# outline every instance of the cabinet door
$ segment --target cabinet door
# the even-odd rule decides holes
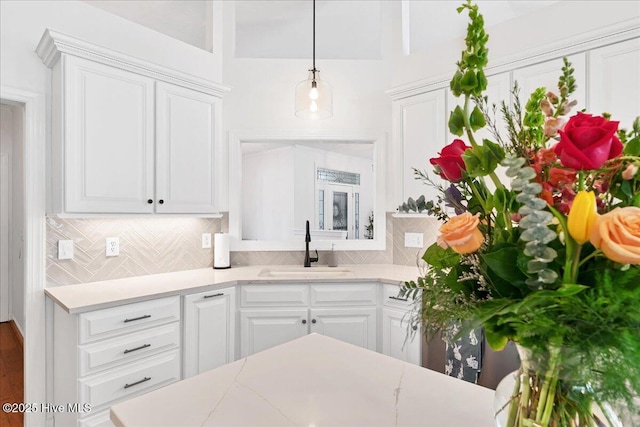
[[[240,352],[242,358],[303,336],[308,333],[308,309],[302,309],[253,310],[241,310],[240,316],[241,332],[240,330],[241,339]]]
[[[429,158],[436,157],[446,142],[445,95],[445,89],[435,91],[407,98],[394,103],[394,118],[395,138],[402,151],[400,167],[402,178],[402,200],[406,201],[410,196],[415,199],[424,194],[427,200],[436,199],[437,191],[430,186],[425,185],[420,181],[416,180],[412,168],[425,169],[431,175],[431,165],[427,163]]]
[[[218,290],[184,296],[184,378],[189,377],[234,361],[235,351],[235,289],[230,288]]]
[[[212,96],[170,84],[158,82],[156,94],[156,127],[157,149],[156,166],[156,213],[209,213],[216,212],[216,195],[214,178],[215,164],[215,119],[219,101]]]
[[[377,333],[376,312],[376,308],[329,308],[325,309],[311,309],[311,324],[310,331],[318,333],[377,352],[376,339]]]
[[[589,93],[590,97],[589,112],[598,115],[604,112],[612,113],[612,120],[620,121],[620,128],[631,129],[633,121],[640,111],[640,39],[635,39],[593,50],[589,54]]]
[[[409,363],[421,365],[421,333],[417,329],[412,337],[409,336],[407,318],[405,317],[406,311],[402,310],[387,308],[383,308],[382,337],[382,353],[391,357],[402,360]]]
[[[523,109],[532,92],[539,87],[545,87],[547,91],[551,91],[558,95],[558,90],[557,85],[559,77],[561,76],[563,63],[562,58],[556,59],[518,69],[513,71],[513,80],[518,83],[520,89],[519,96]],[[584,53],[572,55],[567,57],[575,71],[574,76],[576,80],[577,89],[570,99],[577,101],[577,105],[573,108],[568,117],[575,115],[575,114],[586,106],[586,57]]]
[[[64,129],[64,174],[65,212],[74,213],[153,213],[153,205],[147,201],[153,199],[154,149],[154,105],[153,80],[139,75],[82,59],[65,56]]]

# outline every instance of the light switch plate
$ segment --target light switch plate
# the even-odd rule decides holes
[[[58,240],[58,260],[73,259],[74,245],[72,240]]]
[[[108,257],[119,256],[119,240],[118,236],[113,238],[106,238],[106,256]]]
[[[207,249],[212,247],[211,237],[211,233],[202,233],[202,247],[203,249]]]
[[[405,242],[404,246],[410,248],[422,248],[423,246],[423,233],[405,233]]]

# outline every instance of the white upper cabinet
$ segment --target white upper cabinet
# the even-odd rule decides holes
[[[402,188],[403,202],[410,197],[415,199],[424,194],[427,200],[436,199],[437,194],[436,190],[416,179],[412,168],[425,169],[431,175],[432,168],[428,158],[437,157],[439,152],[446,143],[445,91],[443,89],[400,100],[393,107],[394,132],[396,140],[400,141],[402,149],[401,165],[402,177]]]
[[[48,214],[140,214],[163,213],[186,214],[209,214],[217,212],[216,189],[218,185],[216,162],[220,138],[221,98],[230,88],[115,52],[47,29],[36,50],[47,66],[52,68],[52,140],[49,178],[51,185]]]
[[[156,213],[216,213],[215,168],[215,131],[217,110],[220,106],[220,99],[212,96],[174,85],[158,82],[156,88],[156,194],[157,198]]]
[[[64,64],[64,83],[65,91],[63,103],[64,129],[63,157],[64,173],[64,204],[66,212],[153,213],[153,205],[146,202],[154,197],[154,110],[154,80],[146,77],[75,57],[66,57]]]
[[[620,121],[620,127],[630,129],[634,120],[640,113],[640,39],[634,39],[593,50],[589,54],[590,71],[589,76],[589,112],[598,115],[607,112],[612,114],[612,120]]]

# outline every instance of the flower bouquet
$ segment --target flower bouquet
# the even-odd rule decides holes
[[[450,114],[449,129],[460,138],[443,148],[438,158],[429,159],[445,184],[435,183],[426,173],[416,170],[417,177],[440,189],[438,200],[427,204],[428,211],[444,221],[437,241],[427,249],[423,257],[428,266],[423,276],[404,285],[402,293],[418,301],[412,322],[423,324],[427,333],[445,329],[454,321],[463,320],[468,326],[484,326],[486,339],[492,348],[500,350],[511,340],[519,346],[524,363],[503,406],[496,408],[504,426],[581,426],[618,425],[616,417],[603,402],[620,402],[636,413],[634,398],[640,389],[640,173],[640,120],[636,119],[630,132],[625,131],[607,114],[596,116],[582,112],[569,116],[576,102],[570,99],[577,87],[570,62],[564,59],[556,92],[539,87],[521,107],[517,85],[513,89],[514,107],[489,105],[483,94],[488,82],[484,72],[488,54],[483,17],[469,0],[457,10],[470,14],[465,47],[450,85],[451,92],[462,101]],[[487,127],[494,139],[476,140],[476,131]],[[500,135],[497,113],[501,111],[507,136]],[[500,179],[499,169],[507,175]]]

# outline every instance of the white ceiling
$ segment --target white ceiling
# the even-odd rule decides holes
[[[211,51],[212,42],[207,40],[207,26],[213,24],[209,13],[211,0],[164,0],[160,1],[148,0],[82,0],[86,3],[172,37],[202,49]]]
[[[424,53],[444,42],[460,38],[465,36],[468,19],[467,11],[463,11],[462,15],[458,14],[456,9],[462,4],[462,0],[417,0],[404,3],[409,6],[409,27],[410,37],[408,49],[410,53]],[[479,7],[480,11],[484,18],[486,27],[492,26],[526,14],[534,10],[547,7],[559,1],[533,0],[476,0],[475,2]],[[541,21],[541,31],[545,31],[544,25]]]
[[[313,3],[309,0],[277,0],[261,1],[242,0],[236,2],[235,15],[235,56],[243,58],[288,58],[307,59],[312,57]],[[381,59],[381,2],[364,0],[316,0],[316,57],[323,59]]]
[[[382,1],[402,2],[403,7],[408,13],[409,19],[402,23],[409,40],[404,40],[405,50],[411,53],[425,53],[445,42],[463,37],[466,31],[467,18],[459,16],[456,10],[463,0],[316,0],[316,57],[320,59],[381,59],[382,32]],[[312,18],[313,4],[311,0],[236,0],[235,5],[235,37],[234,56],[242,58],[275,58],[310,59],[312,55]],[[84,2],[173,37],[200,48],[210,50],[212,43],[207,38],[212,24],[211,9],[211,0],[83,0]],[[488,27],[551,5],[560,0],[477,0]]]

